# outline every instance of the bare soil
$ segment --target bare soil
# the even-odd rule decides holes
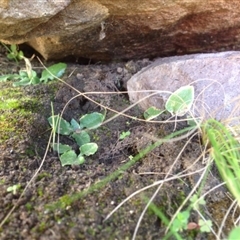
[[[165,143],[156,148],[145,156],[141,157],[136,163],[104,184],[97,184],[107,177],[112,176],[114,172],[130,161],[129,156],[135,156],[147,147],[155,142],[149,135],[155,138],[163,138],[175,130],[175,124],[147,123],[120,116],[91,132],[92,138],[99,146],[99,150],[95,155],[88,157],[83,165],[62,167],[57,154],[50,149],[40,172],[19,202],[18,200],[21,193],[41,164],[47,145],[50,133],[50,128],[46,119],[51,115],[51,100],[56,114],[60,113],[68,101],[79,93],[62,83],[56,81],[48,84],[43,84],[21,88],[22,94],[14,96],[24,103],[15,109],[0,109],[0,115],[9,114],[9,124],[15,120],[13,129],[9,130],[5,124],[1,130],[0,154],[0,221],[4,218],[15,204],[18,205],[1,229],[0,238],[5,240],[12,239],[54,239],[131,239],[138,220],[148,200],[153,194],[157,187],[151,188],[132,198],[107,220],[103,221],[109,213],[122,201],[134,192],[164,178],[169,169],[188,140],[184,139],[180,141]],[[121,111],[130,106],[127,93],[120,93],[126,90],[126,81],[139,70],[151,62],[146,59],[137,61],[117,62],[105,64],[99,63],[83,65],[76,63],[68,63],[67,71],[63,79],[71,86],[82,92],[101,92],[98,94],[90,94],[89,97],[101,104],[117,111]],[[156,206],[170,219],[174,214],[198,180],[199,176],[195,175],[181,180],[175,180],[165,183],[153,201]],[[206,197],[207,205],[201,210],[204,217],[213,221],[214,229],[217,229],[231,201],[225,194],[227,190],[220,188]],[[165,234],[165,226],[153,210],[149,209],[144,216],[139,228],[136,239],[162,239]],[[196,135],[188,144],[171,171],[172,176],[188,168],[201,154],[202,148],[200,137]],[[67,120],[78,119],[84,114],[96,111],[103,112],[103,108],[81,96],[71,100],[62,115]],[[196,230],[182,232],[183,239],[215,239],[211,234],[203,234]],[[205,192],[220,182],[215,167],[205,183]],[[15,67],[15,63],[10,63],[2,54],[1,61],[5,73],[14,71],[23,66]],[[134,106],[127,114],[143,119],[143,111]],[[10,83],[0,83],[1,90],[9,91],[9,96],[15,91]],[[7,188],[19,183],[22,187],[15,193],[7,192]],[[73,141],[66,137],[59,137],[62,143],[67,143],[77,149]],[[131,131],[130,136],[120,141],[119,136],[123,131]],[[204,165],[200,161],[194,165],[195,169],[201,169]],[[33,65],[40,71],[42,66],[36,61],[32,61]],[[191,218],[191,222],[197,222],[198,216],[193,212]],[[232,223],[230,219],[224,230],[227,234]],[[116,113],[107,110],[107,119]],[[186,124],[182,123],[177,125],[176,130],[183,128]],[[19,108],[28,110],[28,115],[22,114]],[[22,100],[23,96],[29,97],[27,101]],[[102,94],[112,91],[116,94]],[[0,101],[6,101],[6,96]],[[185,172],[194,171],[190,169]]]

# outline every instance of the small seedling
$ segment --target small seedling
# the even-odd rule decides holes
[[[203,232],[211,232],[212,222],[211,220],[203,221],[201,218],[199,221],[200,231]]]
[[[168,99],[165,105],[166,110],[172,114],[173,115],[178,116],[182,116],[186,114],[190,109],[193,103],[194,99],[194,90],[193,86],[191,86],[187,85],[189,86],[184,86],[175,91]]]
[[[30,62],[29,59],[24,57],[23,59],[24,59],[26,65],[26,69],[24,70],[20,70],[18,74],[9,74],[0,76],[0,81],[6,82],[8,80],[20,80],[18,81],[14,81],[13,86],[15,87],[20,86],[24,86],[33,84],[37,84],[42,83],[40,82],[46,83],[50,80],[52,80],[56,77],[61,77],[64,73],[66,68],[66,64],[65,63],[61,63],[55,64],[46,69],[41,73],[41,77],[39,78],[36,71],[33,70]]]
[[[6,45],[2,43],[2,45],[6,48],[8,52],[7,57],[10,60],[15,60],[17,62],[23,59],[24,57],[24,55],[22,51],[20,50],[19,52],[18,46],[16,44],[12,44],[10,47],[10,48]]]
[[[119,137],[120,140],[122,140],[129,136],[130,136],[131,132],[129,131],[125,132],[122,132]]]
[[[202,198],[199,199],[197,195],[196,194],[194,195],[190,198],[191,205],[194,211],[195,210],[199,210],[200,206],[201,205],[205,205],[206,203],[204,199]]]
[[[16,184],[7,188],[7,192],[12,192],[14,196],[15,195],[17,194],[17,190],[20,189],[21,185],[20,184]]]
[[[190,216],[190,211],[186,210],[187,211],[179,212],[177,216],[174,220],[172,224],[172,228],[171,226],[172,231],[177,232],[182,231],[187,229],[188,225],[188,220]]]
[[[201,197],[200,200],[196,194],[190,198],[190,204],[188,208],[184,211],[178,213],[172,224],[171,229],[171,231],[178,232],[180,232],[184,230],[199,229],[200,232],[210,232],[211,230],[212,224],[211,220],[202,221],[204,220],[200,219],[198,223],[190,222],[189,221],[190,214],[192,210],[199,210],[200,206],[206,204],[205,200]]]
[[[104,120],[105,116],[101,113],[93,112],[85,115],[80,118],[79,122],[73,119],[69,122],[64,119],[59,117],[59,115],[55,115],[48,118],[49,123],[52,128],[54,133],[57,133],[62,135],[69,136],[78,144],[80,153],[78,156],[75,151],[69,145],[58,143],[52,143],[53,150],[57,151],[60,155],[60,159],[62,166],[69,165],[77,165],[82,164],[86,161],[84,156],[89,156],[95,154],[98,149],[98,144],[90,142],[90,137],[88,133],[89,130],[98,128]]]
[[[193,103],[194,99],[194,90],[193,86],[191,86],[187,85],[180,88],[170,95],[170,96],[166,102],[165,106],[165,110],[161,110],[153,106],[147,109],[144,113],[144,118],[147,120],[151,120],[157,117],[163,113],[163,112],[167,111],[173,115],[176,116],[182,116],[186,114],[190,109]]]

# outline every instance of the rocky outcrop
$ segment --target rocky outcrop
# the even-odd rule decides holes
[[[39,1],[25,0],[2,0],[0,4],[0,40],[6,43],[22,43],[26,42],[42,54],[47,59],[58,59],[69,55],[99,60],[126,59],[175,55],[197,52],[207,52],[240,49],[240,2],[236,0],[208,1],[187,0],[164,1],[160,0],[140,0],[136,1],[122,0],[46,0]]]
[[[195,98],[191,111],[191,115],[195,117],[199,117],[203,120],[214,118],[230,123],[235,123],[234,116],[239,120],[240,112],[240,90],[239,86],[240,74],[240,52],[232,52],[225,52],[213,54],[197,54],[157,59],[150,65],[143,69],[132,77],[127,83],[127,87],[129,92],[129,97],[132,102],[136,102],[140,101],[139,105],[144,109],[155,106],[161,109],[165,109],[165,104],[171,93],[183,86],[190,85],[194,86]],[[147,97],[155,92],[155,96]]]

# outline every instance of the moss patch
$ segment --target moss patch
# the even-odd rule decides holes
[[[12,83],[1,83],[0,96],[1,101],[0,102],[0,144],[10,138],[16,138],[21,139],[23,133],[26,133],[26,126],[31,124],[32,118],[32,114],[40,110],[41,105],[38,100],[37,97],[33,97],[27,96],[23,88],[16,88],[12,87]]]

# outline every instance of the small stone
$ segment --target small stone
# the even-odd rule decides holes
[[[76,76],[78,80],[81,80],[82,79],[84,75],[81,73],[77,73],[77,75]]]
[[[120,74],[123,72],[123,68],[119,67],[117,69],[117,73]]]

